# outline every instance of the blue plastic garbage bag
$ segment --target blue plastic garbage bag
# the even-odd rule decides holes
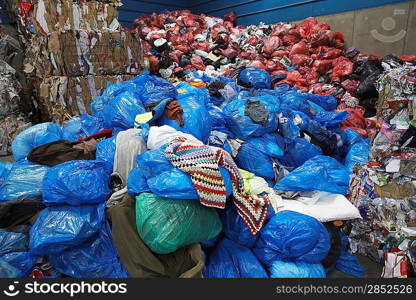
[[[225,210],[218,210],[221,221],[223,225],[223,231],[226,237],[231,240],[240,245],[244,246],[248,248],[252,248],[257,240],[258,235],[251,235],[250,231],[236,211],[234,204],[229,203]]]
[[[356,277],[363,277],[365,274],[365,269],[361,266],[357,257],[351,254],[348,250],[348,237],[342,232],[340,232],[342,249],[341,253],[338,259],[335,264],[335,268],[340,271],[346,274]]]
[[[139,97],[137,92],[128,90],[122,93],[110,100],[108,104],[105,105],[103,111],[104,123],[106,127],[115,129],[116,130],[125,130],[131,128],[133,128],[136,115],[146,112],[146,111]]]
[[[109,163],[113,167],[116,148],[116,136],[112,136],[114,137],[108,138],[97,143],[96,148],[96,160],[99,161],[103,161]]]
[[[260,96],[242,99],[238,99],[238,96],[224,107],[223,110],[225,117],[227,127],[238,139],[246,140],[250,137],[261,136],[266,133],[270,133],[276,131],[278,124],[278,113],[280,110],[279,101],[277,97],[268,94]],[[253,121],[249,116],[245,115],[247,102],[248,100],[255,102],[259,102],[264,105],[267,115],[266,125],[261,124]]]
[[[147,184],[147,180],[142,171],[141,167],[135,167],[130,171],[127,184],[128,192],[131,195],[138,195],[141,193],[145,192],[149,192],[151,191],[148,185]]]
[[[299,93],[296,89],[289,89],[288,91],[280,96],[279,99],[281,103],[281,107],[282,111],[289,110],[299,111],[309,116],[313,116],[313,110],[312,110],[310,105],[306,99],[305,100],[304,94]]]
[[[337,126],[342,122],[348,119],[349,115],[347,111],[330,112],[326,111],[320,111],[322,112],[318,112],[313,116],[314,120],[318,122],[321,126],[329,128]]]
[[[296,168],[300,166],[304,163],[309,159],[318,155],[322,155],[322,150],[306,140],[302,138],[298,138],[294,139],[284,139],[285,145],[285,152],[282,156],[277,159],[281,165],[291,168]]]
[[[0,257],[0,278],[26,278],[30,274],[34,267],[38,257],[34,255],[29,252],[13,252],[4,255]]]
[[[145,107],[151,107],[163,100],[177,98],[178,93],[175,87],[168,81],[160,77],[149,75],[149,72],[144,72],[131,80],[134,82],[140,91],[139,93],[140,99]]]
[[[363,277],[365,274],[365,270],[359,263],[359,261],[357,257],[344,250],[345,251],[342,251],[335,265],[335,267],[337,270],[349,275],[356,277]]]
[[[120,261],[113,242],[110,228],[107,222],[105,222],[99,232],[99,233],[83,243],[72,248],[67,249],[58,255],[49,255],[48,258],[54,269],[61,273],[74,278],[124,278],[129,277]]]
[[[50,122],[35,125],[23,131],[16,136],[12,143],[12,151],[15,162],[24,159],[29,153],[32,149],[41,145],[56,141],[62,139],[63,135],[62,129],[58,124]]]
[[[236,164],[242,169],[246,170],[260,177],[271,180],[275,179],[275,172],[273,166],[273,158],[281,157],[284,153],[284,140],[279,134],[273,133],[271,134],[266,134],[261,137],[252,137],[242,144],[235,159]]]
[[[193,136],[204,143],[207,143],[212,127],[212,122],[207,105],[208,93],[205,88],[203,90],[196,88],[185,82],[181,82],[177,87],[178,91],[177,99],[183,110],[182,119],[184,124],[181,128],[177,121],[168,118],[163,114],[158,121],[158,126],[168,125],[179,131],[193,135]]]
[[[0,188],[7,178],[10,171],[13,165],[11,162],[8,162],[4,163],[0,162]]]
[[[0,278],[19,278],[20,272],[20,270],[16,267],[10,264],[7,261],[3,260],[0,256]]]
[[[17,252],[26,251],[26,243],[27,237],[24,233],[10,232],[0,229],[0,256],[12,252]]]
[[[316,190],[345,195],[349,186],[349,177],[350,173],[349,170],[332,157],[318,155],[308,160],[302,165],[281,179],[273,188],[277,190],[292,191],[312,191]]]
[[[223,231],[226,237],[234,242],[239,244],[248,248],[252,248],[257,240],[258,235],[252,235],[249,229],[242,219],[240,215],[238,214],[234,204],[232,203],[228,203],[225,210],[218,210],[219,215],[223,226]],[[270,205],[268,209],[268,214],[266,218],[266,222],[275,215],[274,208]]]
[[[292,211],[281,211],[272,217],[268,222],[261,230],[257,241],[253,250],[258,259],[264,264],[270,268],[275,261],[302,261],[308,263],[320,263],[326,257],[331,245],[329,235],[327,229],[315,218]]]
[[[281,114],[280,116],[279,114],[279,122],[278,129],[280,134],[284,137],[290,139],[294,139],[300,136],[300,130],[298,126],[296,126],[292,119],[286,117]]]
[[[302,262],[292,262],[274,261],[269,271],[271,278],[326,278],[325,270],[321,263],[313,264]]]
[[[368,162],[369,156],[370,147],[368,143],[369,142],[364,141],[363,142],[354,144],[352,145],[351,146],[345,158],[344,164],[348,170],[352,171],[353,167],[357,164]]]
[[[105,129],[104,122],[102,118],[91,116],[87,114],[82,114],[81,116],[77,116],[73,117],[69,120],[67,122],[63,128],[63,139],[70,141],[77,141],[79,136],[83,138],[90,136],[101,131]]]
[[[187,98],[191,97],[197,102],[202,105],[209,106],[209,93],[207,89],[208,88],[202,87],[204,88],[197,88],[186,82],[180,82],[176,87],[178,95],[177,94],[177,99],[183,98]]]
[[[138,194],[144,192],[151,192],[161,197],[177,199],[199,199],[197,191],[193,185],[191,179],[187,174],[176,168],[165,158],[164,152],[166,145],[158,149],[147,151],[137,156],[136,162],[140,169],[129,174],[128,185],[128,190],[134,194]],[[229,174],[223,167],[219,167],[220,171],[226,187],[227,196],[232,195],[232,186]],[[148,188],[151,190],[140,190],[143,188]],[[147,186],[143,183],[146,182]]]
[[[0,186],[0,201],[5,201],[23,198],[37,199],[41,199],[42,193],[42,181],[49,167],[24,160],[13,163],[11,169],[1,185]]]
[[[86,241],[100,231],[103,222],[105,218],[104,212],[105,204],[98,205],[65,206],[51,206],[41,211],[38,218],[30,230],[30,251],[35,254],[43,255],[50,254],[57,254],[68,248],[74,247],[79,245]]]
[[[221,235],[221,232],[219,235],[207,241],[200,242],[201,247],[204,248],[211,248],[215,246],[219,240]]]
[[[129,90],[134,91],[137,87],[135,83],[131,80],[115,84],[108,82],[106,88],[101,95],[95,99],[93,103],[90,104],[90,106],[93,116],[96,116],[102,118],[103,114],[104,106],[111,100],[115,97],[124,92]]]
[[[339,154],[339,150],[342,145],[342,141],[341,137],[337,133],[322,126],[315,120],[311,119],[308,123],[305,129],[306,132],[317,141],[324,152],[325,155],[335,156]]]
[[[358,133],[353,130],[348,128],[344,131],[345,135],[345,142],[344,142],[346,150],[346,154],[344,160],[344,164],[351,172],[354,165],[362,163],[368,162],[369,156],[370,147],[369,143],[370,143],[369,139],[363,139]]]
[[[246,68],[240,72],[239,76],[239,80],[245,83],[246,84],[251,84],[251,86],[257,89],[270,89],[271,87],[271,79],[269,73],[265,71],[255,67],[248,67]]]
[[[47,205],[62,204],[77,205],[103,203],[110,197],[109,179],[112,171],[107,163],[98,161],[88,160],[75,160],[59,164],[49,169],[44,178],[42,187],[43,189],[43,202]]]
[[[264,268],[250,249],[240,245],[226,238],[224,238],[214,249],[212,253],[209,256],[204,273],[204,277],[209,278],[269,278]]]
[[[233,137],[233,135],[226,127],[225,115],[222,109],[217,106],[213,105],[208,105],[208,112],[211,117],[212,125],[212,131],[217,130],[215,131],[220,131],[227,134],[228,136]]]
[[[327,111],[334,111],[337,107],[337,100],[334,96],[330,95],[325,96],[308,93],[302,93],[303,97],[308,101],[310,101],[318,105]]]

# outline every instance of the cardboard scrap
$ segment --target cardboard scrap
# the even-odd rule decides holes
[[[87,76],[72,77],[60,76],[54,76],[46,78],[37,82],[37,86],[39,103],[40,108],[45,121],[53,120],[61,124],[72,116],[84,113],[91,114],[90,105],[96,97],[100,96],[107,86],[108,82],[115,84],[131,79],[134,76],[128,75],[102,76],[96,76],[91,75]]]
[[[80,30],[71,30],[64,32],[53,32],[47,37],[42,36],[34,38],[32,44],[27,48],[25,64],[34,66],[36,70],[36,76],[42,78],[49,76],[69,76],[104,75],[139,74],[143,69],[143,64],[142,48],[140,39],[130,32],[99,32]],[[28,72],[34,68],[27,68]]]
[[[74,2],[71,0],[38,0],[33,6],[30,16],[30,22],[25,23],[27,27],[31,26],[28,30],[41,35],[48,35],[54,31],[73,30],[93,30],[97,31],[118,30],[120,27],[114,28],[113,20],[118,18],[117,6],[121,2],[107,3],[96,1],[86,1]]]
[[[378,197],[385,198],[389,198],[399,200],[406,200],[415,195],[416,195],[416,185],[411,182],[407,182],[401,185],[398,184],[394,181],[392,181],[387,184],[382,186],[376,185],[375,186],[375,192]]]

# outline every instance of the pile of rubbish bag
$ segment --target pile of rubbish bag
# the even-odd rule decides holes
[[[348,249],[348,238],[343,234],[345,221],[361,218],[359,210],[346,198],[354,165],[368,162],[369,141],[351,128],[342,128],[350,113],[336,108],[339,101],[334,96],[310,94],[286,83],[273,87],[269,73],[255,67],[248,67],[241,71],[238,78],[214,77],[194,71],[190,79],[173,84],[146,71],[128,81],[110,85],[91,105],[92,114],[73,117],[63,127],[51,122],[38,124],[21,132],[12,142],[13,163],[0,164],[0,213],[14,218],[0,218],[4,235],[0,247],[0,274],[6,277],[144,277],[148,278],[197,277],[215,278],[282,277],[321,278],[334,269],[356,276],[363,276],[365,271]],[[247,79],[253,86],[244,85]]]
[[[298,88],[301,92],[308,92],[320,95],[332,95],[342,100],[339,108],[350,112],[349,119],[344,122],[342,128],[355,127],[364,138],[376,125],[367,119],[375,115],[374,107],[378,97],[378,92],[374,85],[383,70],[381,64],[383,60],[374,55],[361,53],[355,48],[345,49],[343,33],[331,31],[330,26],[311,17],[298,24],[281,23],[268,25],[264,24],[246,26],[236,25],[236,14],[232,12],[222,18],[204,15],[197,15],[188,10],[179,11],[166,11],[160,14],[144,15],[137,18],[129,30],[137,33],[143,41],[144,53],[148,60],[150,70],[155,74],[171,80],[179,80],[185,78],[191,71],[203,71],[210,77],[226,76],[235,77],[242,69],[251,66],[267,71],[270,75],[270,81],[264,86],[256,86],[256,88],[266,88],[287,83]],[[245,75],[240,77],[240,84],[251,85],[250,79],[261,74],[246,71]],[[404,56],[403,59],[411,59],[411,56]],[[216,85],[217,89],[223,87]]]
[[[416,131],[416,93],[416,64],[392,57],[382,63],[384,70],[378,79],[376,87],[381,95],[376,107],[377,121],[377,130],[371,142],[370,162],[358,165],[354,169],[347,197],[360,211],[363,218],[352,222],[350,230],[351,250],[368,256],[384,265],[382,277],[408,277],[412,275],[416,266],[416,232],[414,228],[416,221],[416,188],[415,184],[416,156],[416,144],[414,139]]]

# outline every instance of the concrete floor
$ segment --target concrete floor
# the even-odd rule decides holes
[[[356,255],[358,258],[361,265],[365,270],[366,272],[365,276],[362,277],[364,278],[380,278],[382,271],[383,266],[366,257],[362,255]],[[346,274],[337,270],[335,270],[327,274],[327,277],[332,278],[353,278],[355,277]]]

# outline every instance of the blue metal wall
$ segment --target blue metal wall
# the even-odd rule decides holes
[[[205,13],[210,15],[221,16],[231,11],[235,11],[238,16],[238,23],[245,25],[256,24],[262,21],[266,23],[275,23],[281,21],[290,21],[303,19],[310,16],[318,16],[331,14],[402,2],[410,1],[412,0],[227,0],[177,0],[173,1],[153,0],[144,1],[132,0],[123,0],[124,5],[119,9],[120,13],[120,19],[123,25],[129,26],[134,19],[139,15],[144,14],[150,14],[153,12],[161,12],[166,9],[169,10],[189,8],[196,13]]]

